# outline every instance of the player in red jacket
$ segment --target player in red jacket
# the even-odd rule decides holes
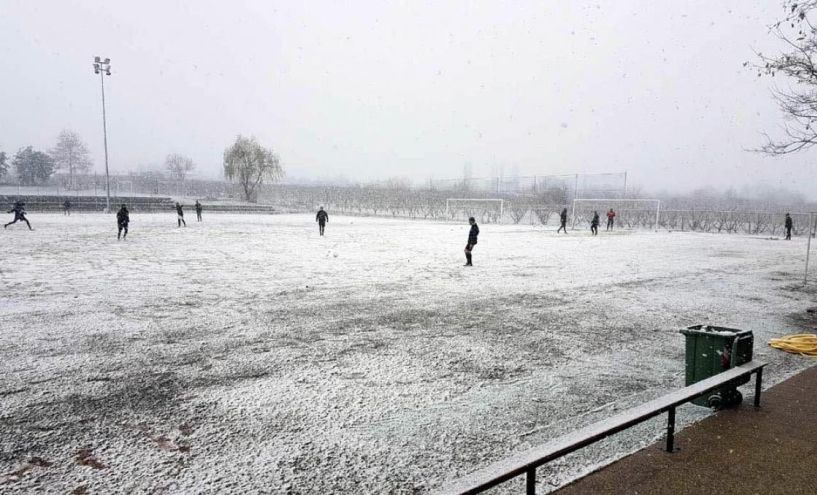
[[[616,214],[612,208],[607,212],[607,229],[608,231],[613,230],[614,222],[614,220],[616,216]]]

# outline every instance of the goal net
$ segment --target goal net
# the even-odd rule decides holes
[[[572,227],[589,225],[595,212],[598,212],[600,219],[600,228],[604,228],[607,222],[607,214],[611,208],[615,213],[615,227],[619,228],[634,229],[640,228],[657,230],[660,222],[661,201],[656,199],[574,199],[572,207]]]
[[[487,223],[489,222],[496,223],[502,218],[504,211],[504,200],[491,198],[450,198],[446,200],[446,217],[453,220],[465,220],[472,216],[479,221]]]

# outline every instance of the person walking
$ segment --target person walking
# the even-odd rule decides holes
[[[616,214],[612,208],[611,207],[607,213],[607,229],[605,230],[609,231],[613,230],[614,224],[614,220],[616,216]]]
[[[4,229],[13,224],[19,221],[23,221],[27,224],[29,229],[33,230],[30,223],[26,217],[25,206],[25,202],[18,201],[14,203],[14,204],[11,210],[8,211],[8,213],[14,213],[14,220],[4,225]]]
[[[202,221],[202,212],[203,208],[199,200],[196,200],[195,207],[195,209],[197,217],[197,221],[200,222]]]
[[[594,210],[594,214],[593,217],[591,221],[591,229],[592,235],[597,235],[598,233],[598,227],[600,222],[600,218],[598,212]]]
[[[63,202],[64,215],[69,215],[70,217],[71,202],[67,199]]]
[[[464,266],[472,266],[472,251],[478,241],[479,229],[474,217],[469,217],[469,223],[471,227],[469,232],[468,241],[464,251],[466,258],[466,262]]]
[[[175,206],[177,213],[177,227],[181,227],[183,224],[186,228],[186,223],[184,219],[184,214],[182,204],[181,206],[179,202],[175,202]]]
[[[560,216],[560,226],[558,230],[557,228],[557,234],[561,231],[563,230],[566,235],[567,233],[566,227],[567,219],[567,208],[564,208],[561,213]]]
[[[117,238],[119,241],[120,237],[125,240],[128,232],[129,216],[129,212],[126,205],[122,204],[120,209],[116,214],[118,229],[118,233]]]
[[[786,235],[785,240],[791,240],[791,234],[793,227],[793,221],[789,213],[785,213],[785,225]]]
[[[323,206],[320,206],[318,211],[316,215],[316,221],[319,225],[319,232],[320,236],[324,236],[325,225],[328,221],[328,213],[324,210]]]

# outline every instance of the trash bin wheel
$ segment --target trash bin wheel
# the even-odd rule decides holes
[[[730,404],[731,406],[735,406],[741,404],[743,400],[743,396],[741,392],[737,390],[734,390],[732,395],[730,399]]]

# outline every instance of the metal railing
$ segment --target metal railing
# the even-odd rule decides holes
[[[762,372],[767,363],[749,362],[639,406],[630,409],[608,419],[595,423],[539,446],[488,466],[480,470],[455,480],[436,492],[435,495],[467,495],[480,493],[522,475],[526,475],[526,495],[535,495],[536,477],[536,468],[661,414],[667,413],[667,425],[666,448],[667,452],[673,452],[675,427],[676,408],[728,383],[736,381],[745,376],[756,374],[754,402],[755,407],[760,407]]]

